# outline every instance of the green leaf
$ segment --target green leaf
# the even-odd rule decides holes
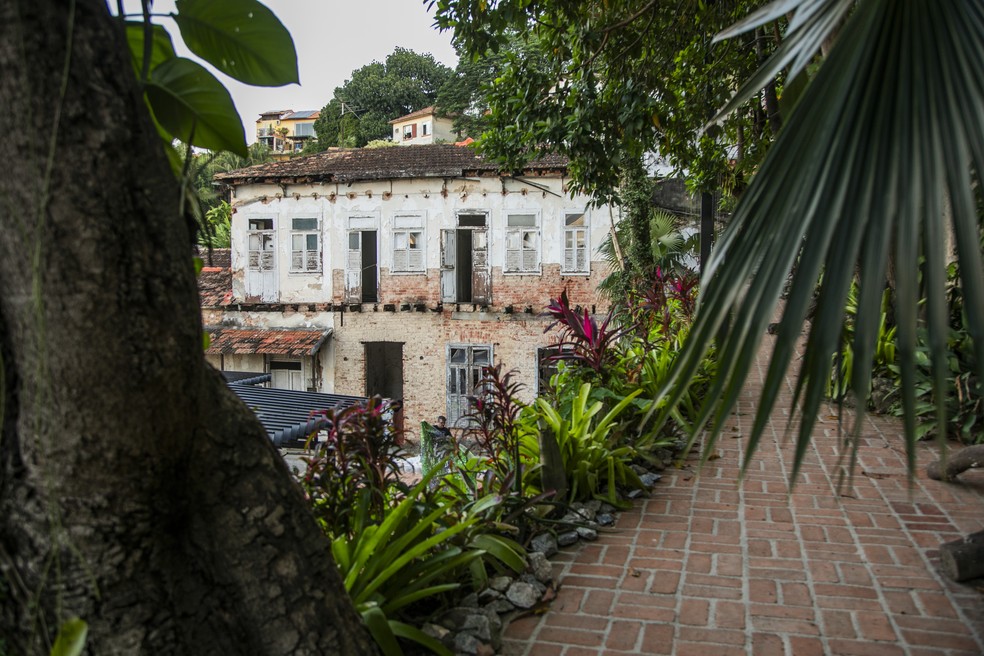
[[[54,645],[49,656],[80,656],[85,647],[88,631],[88,627],[86,622],[76,617],[68,620],[61,625]]]
[[[152,71],[163,62],[177,57],[169,34],[163,26],[153,24],[150,28],[152,43],[149,71]],[[145,24],[139,21],[128,21],[125,28],[127,40],[132,56],[133,65],[138,78],[142,75],[143,67]]]
[[[153,70],[146,88],[146,94],[155,118],[161,126],[175,138],[185,143],[215,151],[227,150],[244,157],[248,156],[244,130],[237,111],[229,93],[221,83],[201,65],[184,58],[175,58],[164,62]]]
[[[452,652],[436,639],[426,634],[421,630],[414,626],[393,620],[389,623],[393,634],[397,636],[417,643],[425,647],[438,656],[452,656]]]
[[[361,613],[364,621],[373,638],[385,656],[402,656],[403,652],[398,643],[385,613],[376,605],[372,604],[367,606]]]
[[[176,0],[177,13],[174,18],[189,49],[224,73],[245,83],[258,86],[279,86],[299,82],[296,51],[290,34],[273,12],[256,0]]]
[[[526,566],[526,561],[522,553],[526,553],[515,542],[501,537],[489,534],[479,534],[471,541],[470,546],[486,551],[515,572],[522,572]]]
[[[896,257],[898,366],[902,376],[902,400],[909,471],[915,468],[917,363],[928,363],[927,351],[917,349],[917,331],[927,329],[933,362],[944,351],[946,322],[939,302],[923,311],[916,265],[925,256],[924,285],[938,297],[945,264],[940,239],[951,225],[955,233],[969,326],[978,354],[984,346],[984,277],[973,179],[984,173],[984,75],[984,5],[956,0],[925,2],[810,0],[809,33],[786,39],[788,61],[814,56],[818,46],[837,27],[836,20],[848,4],[852,10],[828,56],[768,154],[707,265],[698,315],[673,374],[676,381],[689,381],[714,339],[718,339],[719,376],[706,395],[697,429],[713,415],[717,421],[704,443],[708,451],[720,433],[722,417],[733,408],[768,324],[773,320],[789,269],[796,268],[746,450],[745,469],[766,428],[792,357],[801,351],[802,328],[816,288],[819,292],[791,406],[801,408],[792,475],[803,463],[830,370],[831,355],[842,337],[844,309],[857,266],[864,282],[856,313],[854,372],[871,365],[888,255]],[[670,388],[668,408],[680,400],[687,385]],[[944,379],[941,365],[935,366],[930,383],[938,387]],[[953,202],[949,224],[942,209],[944,192]],[[864,390],[871,376],[864,371],[853,379]]]

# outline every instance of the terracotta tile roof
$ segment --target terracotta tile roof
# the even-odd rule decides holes
[[[435,110],[435,106],[431,105],[398,118],[389,121],[389,124],[393,124],[410,120],[434,114]]]
[[[232,296],[232,277],[230,269],[204,268],[200,274],[198,281],[200,300],[201,308],[221,308],[230,305]]]
[[[218,308],[228,306],[231,302],[232,294],[231,249],[213,249],[210,255],[206,249],[196,253],[203,261],[203,267],[198,278],[198,284],[201,308]]]
[[[331,334],[329,329],[249,329],[218,327],[205,327],[210,337],[210,344],[205,353],[212,354],[265,354],[291,356],[297,357],[315,355]]]
[[[498,164],[479,155],[474,149],[447,144],[435,144],[373,149],[335,149],[305,157],[294,158],[288,161],[267,163],[216,175],[216,179],[233,185],[254,183],[303,182],[348,182],[368,180],[433,177],[461,177],[483,175],[499,175],[501,170]],[[525,173],[566,173],[568,158],[557,154],[548,154],[532,161],[525,168]]]

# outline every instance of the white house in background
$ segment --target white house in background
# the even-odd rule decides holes
[[[233,208],[230,294],[218,297],[227,304],[206,318],[219,332],[212,341],[225,344],[226,351],[209,355],[219,368],[268,371],[283,381],[314,391],[404,399],[408,430],[441,414],[459,426],[486,366],[499,361],[525,385],[528,400],[549,368],[547,347],[556,341],[556,333],[543,334],[548,324],[542,309],[566,288],[573,303],[595,312],[605,311],[595,288],[608,272],[606,263],[594,254],[618,216],[606,206],[590,208],[590,198],[568,192],[566,158],[551,155],[532,162],[522,173],[505,173],[467,147],[432,145],[407,148],[337,150],[221,174],[216,179],[230,187]]]
[[[458,138],[453,129],[453,120],[449,118],[435,115],[435,106],[429,106],[388,122],[393,126],[392,140],[402,145],[420,145],[454,141]]]

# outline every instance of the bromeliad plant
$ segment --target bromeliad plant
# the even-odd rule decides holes
[[[491,493],[472,501],[428,487],[443,467],[435,467],[412,490],[399,481],[397,464],[403,453],[386,420],[392,405],[374,397],[365,404],[325,414],[330,423],[326,447],[307,462],[308,467],[301,480],[321,527],[332,541],[332,553],[346,588],[383,653],[392,656],[402,654],[401,640],[415,642],[434,653],[451,654],[446,648],[417,628],[429,615],[448,601],[447,596],[465,585],[478,590],[488,579],[488,570],[521,572],[525,567],[525,552],[518,543],[500,534],[502,527],[493,520],[504,497]]]
[[[488,558],[519,573],[526,566],[522,548],[509,540],[489,533],[483,526],[482,507],[475,507],[466,513],[456,506],[437,503],[428,488],[436,469],[423,478],[403,499],[387,510],[381,519],[371,510],[367,492],[363,490],[356,501],[351,534],[336,535],[332,542],[332,554],[342,576],[345,587],[385,656],[398,656],[403,653],[398,638],[414,642],[437,654],[452,654],[440,643],[416,627],[445,595],[459,589],[464,582],[471,580],[480,585],[486,581],[483,558]]]
[[[620,400],[613,408],[602,414],[604,403],[588,381],[580,385],[577,395],[556,405],[542,397],[537,399],[527,420],[536,422],[551,432],[559,448],[568,483],[570,501],[582,501],[598,498],[617,506],[624,506],[619,497],[618,488],[644,488],[631,465],[638,455],[636,450],[625,438],[625,434],[616,423],[643,390],[637,389]]]

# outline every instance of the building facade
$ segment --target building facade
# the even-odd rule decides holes
[[[275,156],[284,156],[301,151],[309,140],[316,140],[317,136],[314,130],[314,123],[319,116],[319,111],[313,110],[293,111],[294,110],[273,110],[262,113],[256,122],[256,137],[258,142],[267,146]]]
[[[392,141],[404,146],[417,145],[423,145],[456,141],[457,136],[453,129],[453,120],[447,117],[437,116],[434,106],[430,106],[390,121],[393,130]]]
[[[556,156],[535,161],[521,174],[505,174],[467,148],[443,144],[405,148],[336,150],[290,161],[257,166],[217,176],[231,188],[233,205],[230,290],[225,307],[206,319],[233,337],[263,342],[263,337],[233,331],[266,331],[266,353],[249,353],[247,346],[229,348],[222,363],[213,351],[208,357],[219,367],[253,371],[299,361],[296,384],[312,391],[403,398],[407,429],[446,414],[452,427],[467,422],[468,401],[488,365],[501,362],[525,386],[524,401],[533,398],[546,362],[546,349],[558,339],[555,332],[547,334],[543,308],[566,288],[572,302],[597,313],[606,310],[594,289],[607,272],[606,264],[593,254],[617,218],[607,206],[590,207],[590,198],[568,193],[565,160]]]

